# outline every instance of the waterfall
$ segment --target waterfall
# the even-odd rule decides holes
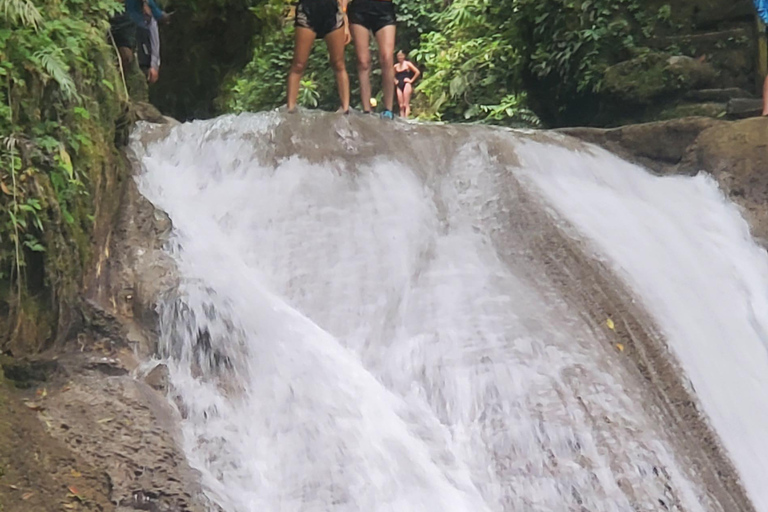
[[[355,116],[269,113],[230,116],[180,125],[158,141],[133,143],[142,165],[140,192],[171,217],[174,228],[167,250],[177,264],[181,283],[160,302],[161,354],[171,369],[172,397],[183,415],[184,448],[212,502],[225,512],[285,511],[446,512],[549,511],[768,510],[768,353],[768,255],[752,241],[746,223],[709,177],[656,177],[599,149],[553,134],[464,126],[417,125]],[[650,373],[645,362],[653,360],[676,371]]]

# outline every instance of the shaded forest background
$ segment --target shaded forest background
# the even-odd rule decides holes
[[[515,126],[609,125],[639,119],[636,111],[677,98],[682,90],[700,87],[741,87],[754,91],[754,14],[750,0],[452,0],[396,1],[399,22],[397,45],[425,72],[414,97],[415,114],[423,119],[456,122],[485,122]],[[290,0],[199,0],[179,5],[179,12],[187,12],[188,19],[179,19],[167,33],[175,56],[184,55],[186,71],[200,64],[202,79],[218,85],[206,95],[195,93],[191,106],[205,95],[211,102],[179,111],[172,104],[183,91],[192,91],[189,81],[166,80],[152,95],[161,108],[186,118],[222,112],[259,111],[284,104],[284,78],[291,59],[293,31]],[[333,77],[326,63],[327,55],[323,44],[316,44],[300,97],[303,106],[334,109],[337,102]],[[709,59],[714,69],[668,70],[658,65],[659,57],[684,56]],[[623,91],[628,84],[616,83],[626,70],[611,74],[614,65],[633,60],[636,68],[627,81],[656,81],[648,99],[641,96],[648,91]],[[353,86],[353,107],[357,102],[354,51],[348,47],[347,62]],[[179,30],[185,31],[194,26],[193,35],[179,46]],[[222,60],[215,55],[217,50],[226,54]]]

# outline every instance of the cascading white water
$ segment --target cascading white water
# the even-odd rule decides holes
[[[175,233],[169,250],[179,266],[180,288],[161,305],[163,341],[176,400],[185,414],[183,428],[188,458],[201,473],[208,497],[224,511],[550,511],[721,510],[665,427],[662,415],[602,331],[596,330],[542,270],[530,241],[536,230],[527,209],[555,207],[616,270],[665,331],[674,354],[680,359],[757,509],[768,510],[768,495],[759,483],[768,470],[768,413],[768,357],[761,336],[768,324],[762,290],[768,290],[768,257],[752,243],[738,214],[706,179],[656,178],[603,152],[578,153],[553,142],[534,142],[516,133],[478,128],[421,127],[330,115],[287,116],[270,113],[191,123],[175,128],[167,138],[137,148],[145,171],[139,179],[142,193],[172,218]]]

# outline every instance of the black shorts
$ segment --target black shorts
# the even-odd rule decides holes
[[[385,26],[396,25],[396,12],[392,0],[352,0],[348,7],[348,16],[350,24],[362,25],[375,33]]]
[[[318,38],[323,38],[330,33],[344,26],[344,17],[337,0],[300,0],[296,8],[295,26],[309,29],[316,33]]]
[[[136,47],[137,41],[137,26],[129,17],[126,13],[122,13],[110,19],[110,31],[114,40],[115,44],[118,48],[123,47],[133,49]]]

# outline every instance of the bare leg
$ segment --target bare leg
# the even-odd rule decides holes
[[[404,98],[404,91],[402,90],[398,87],[396,87],[396,91],[397,95],[399,108],[400,112],[400,116],[404,118],[406,115],[406,110],[405,106],[406,104]]]
[[[342,111],[346,112],[349,110],[350,94],[349,80],[345,65],[345,57],[344,53],[345,43],[345,30],[341,28],[332,32],[325,37],[325,41],[328,49],[330,64],[335,74]]]
[[[370,41],[369,30],[361,25],[351,24],[350,28],[356,52],[358,73],[360,85],[361,100],[363,111],[368,112],[371,110],[370,100],[371,96],[370,71],[371,67],[371,59],[369,47]]]
[[[315,37],[315,33],[309,29],[301,27],[296,27],[295,32],[295,44],[293,60],[291,66],[288,77],[287,94],[287,106],[289,111],[293,111],[296,107],[301,79],[306,68],[307,63]]]
[[[764,83],[763,92],[763,110],[762,115],[764,116],[768,116],[768,76],[767,76]]]
[[[411,112],[410,103],[411,95],[412,97],[413,88],[411,84],[407,83],[405,86],[403,93],[404,101],[405,118],[409,117]]]
[[[379,59],[382,72],[382,76],[383,84],[382,88],[386,110],[393,110],[394,97],[395,93],[394,72],[394,56],[396,28],[393,24],[382,28],[375,34],[379,50]]]

